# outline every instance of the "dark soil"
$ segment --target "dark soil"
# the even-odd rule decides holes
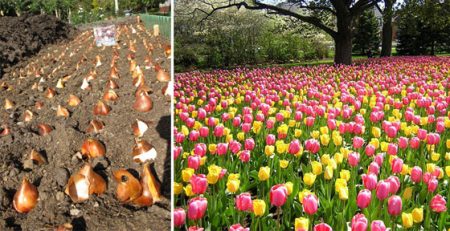
[[[75,33],[75,29],[71,26],[57,19],[56,17],[47,15],[25,15],[18,17],[0,17],[0,76],[8,70],[1,71],[37,53],[41,49],[47,45],[68,39]]]
[[[112,109],[108,116],[93,116],[93,106],[102,98],[109,75],[113,51],[112,47],[96,47],[91,29],[77,33],[73,40],[45,47],[36,56],[18,64],[7,72],[0,81],[0,125],[6,125],[11,128],[11,134],[0,138],[0,230],[52,230],[59,225],[70,222],[76,230],[170,230],[170,172],[170,99],[162,94],[161,90],[165,84],[156,80],[156,73],[153,69],[144,70],[144,58],[149,55],[155,63],[160,63],[165,70],[170,70],[170,60],[165,57],[163,48],[168,42],[151,36],[134,25],[119,26],[120,31],[117,67],[120,78],[115,80],[119,87],[115,91],[119,97],[115,103],[107,103]],[[152,144],[159,154],[154,164],[157,178],[161,181],[163,200],[150,207],[140,208],[122,204],[115,198],[116,183],[113,179],[112,172],[120,168],[130,169],[140,173],[143,165],[133,162],[131,154],[135,142],[131,127],[136,118],[149,122],[149,129],[142,138]],[[84,140],[90,136],[101,141],[106,146],[106,159],[96,159],[92,162],[96,172],[103,176],[107,182],[107,191],[101,195],[92,195],[88,201],[75,204],[64,191],[68,177],[80,169],[87,160],[81,160],[76,157]],[[130,52],[128,43],[136,39],[135,61],[143,70],[146,82],[152,89],[153,108],[150,112],[144,113],[133,110],[134,92],[127,56]],[[40,198],[37,205],[29,214],[21,214],[15,211],[12,204],[12,199],[24,176],[38,188]],[[46,155],[49,163],[39,166],[33,165],[31,170],[23,168],[32,148]],[[101,133],[95,135],[86,132],[89,122],[93,119],[104,121],[105,127]],[[80,90],[82,80],[94,69],[97,73],[97,78],[91,81],[91,90]],[[40,123],[47,123],[55,129],[48,136],[39,136],[36,125]],[[56,116],[56,108],[59,104],[70,111],[70,115],[67,119]],[[67,103],[70,94],[78,96],[82,102],[76,107],[70,107]],[[44,92],[50,86],[57,91],[56,96],[50,99],[44,97]],[[31,122],[24,122],[23,116],[25,109],[35,113]],[[32,86],[40,80],[36,75],[36,70],[44,80],[41,88],[32,90]],[[57,80],[70,76],[62,89],[56,88]],[[152,43],[155,49],[149,54],[143,44],[143,40]],[[5,98],[16,103],[12,109],[4,110]],[[95,55],[101,56],[102,66],[95,67]],[[40,111],[35,108],[36,101],[44,102],[44,106]],[[132,33],[131,26],[138,32]],[[39,41],[35,46],[43,46]],[[75,70],[78,62],[79,68]]]

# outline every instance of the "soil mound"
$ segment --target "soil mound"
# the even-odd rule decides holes
[[[47,15],[31,15],[27,14],[19,17],[0,17],[0,77],[6,72],[5,69],[37,53],[37,52],[48,44],[55,43],[69,38],[75,33],[75,28],[53,16]]]

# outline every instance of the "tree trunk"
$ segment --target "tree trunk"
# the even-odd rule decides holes
[[[68,12],[68,21],[70,25],[71,23],[71,13],[72,15],[71,10],[69,7]]]
[[[352,61],[352,16],[348,14],[343,14],[341,15],[337,15],[337,33],[334,37],[335,47],[335,51],[334,64],[342,64],[351,65]]]
[[[383,57],[387,57],[391,56],[392,50],[392,13],[393,15],[392,9],[394,1],[389,0],[385,0],[385,8],[383,13],[383,17],[382,38],[382,48],[380,56]]]
[[[118,16],[119,10],[119,4],[118,0],[116,0],[114,1],[115,7],[115,15]]]

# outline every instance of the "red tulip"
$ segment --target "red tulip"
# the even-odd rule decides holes
[[[249,138],[245,140],[244,146],[245,150],[250,150],[250,151],[254,149],[255,145],[255,142],[253,138]]]
[[[446,202],[446,200],[440,195],[438,194],[434,196],[430,202],[430,207],[432,210],[433,211],[439,213],[447,211]]]
[[[189,135],[189,140],[194,142],[197,141],[200,135],[198,131],[194,130],[192,130]]]
[[[251,195],[250,193],[241,193],[240,195],[236,196],[235,203],[237,210],[242,211],[246,211],[250,212],[253,211],[253,206],[252,202]]]
[[[396,195],[394,195],[390,197],[388,201],[388,213],[393,216],[397,216],[401,214],[402,208],[402,201],[400,197]]]
[[[387,154],[392,155],[397,155],[398,149],[397,145],[392,143],[389,143],[388,146],[387,150]]]
[[[399,148],[404,149],[406,149],[408,146],[408,138],[404,137],[400,137],[398,141],[398,144]]]
[[[208,136],[209,134],[209,128],[207,127],[201,127],[199,130],[200,137],[203,137],[204,138]]]
[[[188,231],[204,231],[204,228],[195,226],[192,226],[188,228]]]
[[[237,142],[239,141],[232,140],[231,142],[230,140],[229,147],[230,151],[234,154],[237,154],[241,149],[241,143]]]
[[[371,144],[370,144],[366,146],[365,151],[366,155],[369,156],[369,157],[374,155],[375,153],[375,147]]]
[[[307,150],[312,153],[314,154],[318,152],[320,149],[320,145],[319,141],[318,141],[314,139],[309,139],[305,141],[305,146],[306,150]]]
[[[416,166],[411,169],[411,180],[416,183],[420,183],[420,182],[422,178],[422,169],[420,167]]]
[[[176,227],[180,227],[185,224],[186,217],[186,213],[184,209],[182,208],[176,208],[173,213],[174,219],[174,226]]]
[[[433,176],[428,182],[427,186],[428,192],[434,192],[437,188],[438,184],[438,180]]]
[[[376,188],[376,195],[379,200],[383,200],[387,198],[389,196],[390,184],[388,181],[379,181]]]
[[[301,147],[301,146],[300,142],[296,139],[294,139],[289,145],[288,150],[289,154],[296,155],[300,151]]]
[[[356,149],[358,149],[362,147],[364,143],[364,142],[363,138],[357,136],[353,138],[353,147]]]
[[[202,197],[196,197],[189,200],[188,205],[188,218],[192,220],[197,220],[201,219],[204,215],[206,211],[207,207],[207,199]]]
[[[206,144],[202,143],[197,143],[196,145],[195,143],[194,150],[194,154],[199,156],[202,157],[206,155],[207,147],[206,149]]]
[[[283,184],[279,184],[274,186],[273,186],[270,191],[270,199],[271,205],[273,205],[279,207],[285,204],[288,194],[286,186]]]
[[[411,148],[414,149],[418,149],[420,145],[420,141],[419,138],[415,137],[413,137],[412,139],[411,137],[410,144]]]
[[[239,155],[239,159],[244,163],[247,163],[250,159],[250,151],[246,150],[242,151],[241,151]]]
[[[377,188],[377,176],[375,174],[371,173],[367,174],[367,175],[365,174],[361,175],[364,187],[369,190],[375,190],[373,189]]]
[[[392,171],[393,173],[397,173],[397,174],[401,172],[402,170],[403,164],[403,160],[400,158],[395,158],[394,160],[393,158],[392,165]]]
[[[421,140],[425,140],[427,137],[427,130],[423,129],[419,129],[417,135],[417,137]]]
[[[218,143],[217,146],[217,154],[220,155],[225,155],[228,149],[228,144],[226,143]]]
[[[274,145],[276,140],[276,139],[275,135],[271,134],[268,134],[266,137],[266,144],[269,145]]]
[[[320,223],[320,224],[315,225],[313,229],[313,231],[332,231],[333,229],[328,224],[324,223]]]

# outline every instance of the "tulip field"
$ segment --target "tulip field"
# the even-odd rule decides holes
[[[175,75],[174,96],[174,223],[176,230],[313,230],[317,231],[336,230],[450,230],[450,217],[448,210],[450,167],[450,57],[419,57],[400,57],[364,60],[350,66],[336,66],[324,65],[305,67],[238,68],[231,70],[216,70],[209,72],[190,72]]]

